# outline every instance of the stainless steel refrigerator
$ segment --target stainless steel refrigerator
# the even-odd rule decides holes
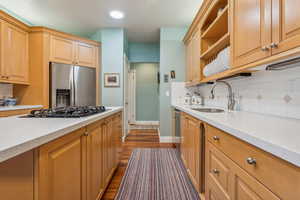
[[[96,106],[96,70],[93,68],[78,66],[56,63],[50,63],[50,107],[53,108],[59,107],[78,106]]]

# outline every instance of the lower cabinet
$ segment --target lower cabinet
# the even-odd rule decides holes
[[[203,134],[202,127],[201,129],[202,122],[186,114],[182,114],[181,120],[181,132],[182,136],[181,151],[181,156],[187,169],[191,179],[196,188],[199,193],[203,193],[204,191],[203,185],[204,185],[203,179],[204,170],[203,166],[204,156],[202,152],[204,147]]]
[[[112,116],[94,123],[53,141],[38,148],[37,176],[35,177],[37,183],[36,187],[38,192],[36,194],[39,200],[64,200],[68,199],[77,200],[95,200],[100,199],[112,176],[118,164],[116,147],[121,143],[115,139],[117,137],[120,139],[121,132],[114,131],[115,125],[119,125],[120,114],[116,114]]]
[[[0,164],[0,199],[7,200],[20,200],[18,199],[27,200],[33,200],[34,196],[34,155],[33,150],[25,153],[1,163]]]
[[[230,200],[228,199],[237,200],[278,200],[280,199],[276,196],[268,189],[245,171],[238,166],[214,146],[208,142],[207,149],[207,169],[206,173],[207,177],[206,198],[208,200],[213,200],[217,199],[224,200]]]
[[[68,199],[77,200],[86,200],[87,161],[87,138],[85,135],[85,129],[81,129],[56,140],[40,147],[39,152],[38,187],[38,200],[64,200]]]

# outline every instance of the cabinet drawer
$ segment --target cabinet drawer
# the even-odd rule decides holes
[[[207,159],[209,160],[210,157],[217,157],[219,162],[223,163],[221,164],[227,167],[224,176],[226,176],[226,182],[221,181],[223,185],[226,183],[226,192],[220,184],[220,182],[213,176],[208,175],[207,180],[207,194],[206,199],[216,199],[225,200],[229,199],[236,200],[245,200],[243,199],[252,200],[279,200],[279,198],[275,195],[267,188],[258,181],[244,170],[237,165],[228,157],[220,151],[213,145],[210,143],[208,143],[207,148]],[[220,170],[218,176],[222,176],[223,171],[219,169]]]
[[[206,139],[210,142],[225,154],[242,168],[266,186],[278,196],[283,199],[291,200],[298,199],[300,195],[300,168],[295,166],[272,155],[255,147],[232,136],[218,129],[206,124],[205,126],[206,132]],[[247,160],[249,158],[255,159],[256,164],[249,164]]]
[[[224,154],[216,150],[214,149],[216,149],[212,144],[208,143],[207,142],[206,155],[206,169],[207,183],[208,181],[207,191],[209,192],[208,199],[215,199],[209,197],[210,195],[215,196],[221,196],[224,198],[218,197],[219,198],[215,197],[217,199],[231,199],[229,198],[230,190],[230,174],[232,170],[231,169],[230,164],[231,160],[227,158]],[[216,188],[218,189],[210,189],[210,187]],[[217,195],[213,193],[223,194],[221,195]]]

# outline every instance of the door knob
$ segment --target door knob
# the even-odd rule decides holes
[[[220,138],[217,136],[213,136],[213,140],[218,141]]]
[[[215,174],[219,174],[220,173],[219,170],[215,169],[214,169],[211,171]]]
[[[278,48],[278,44],[276,43],[272,43],[270,46],[270,48]]]
[[[264,46],[260,49],[263,51],[269,51],[270,50],[269,47],[265,46]]]
[[[247,163],[250,165],[256,165],[256,159],[250,157],[246,159]]]

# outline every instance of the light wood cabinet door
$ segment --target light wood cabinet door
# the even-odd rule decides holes
[[[86,135],[84,137],[85,129],[80,129],[78,130],[58,139],[54,141],[44,145],[39,148],[39,177],[38,190],[39,200],[64,200],[68,199],[77,200],[86,200],[86,148]]]
[[[29,36],[28,32],[24,31],[21,29],[11,24],[6,22],[2,22],[1,30],[2,34],[1,39],[1,75],[8,81],[13,83],[24,82],[28,82],[29,64],[29,49],[28,42]]]
[[[33,151],[30,151],[13,158],[1,163],[0,164],[0,192],[1,196],[0,199],[7,200],[20,200],[18,199],[27,200],[34,200],[34,158]]]
[[[87,199],[90,200],[97,200],[101,196],[104,191],[103,174],[103,166],[102,166],[104,162],[102,152],[103,152],[102,139],[103,141],[102,127],[103,121],[99,121],[87,127],[87,131],[89,135],[87,139],[87,194]]]
[[[200,28],[198,28],[196,32],[194,34],[192,40],[192,75],[192,82],[194,82],[195,83],[200,82],[201,78],[200,61]]]
[[[251,176],[242,169],[233,163],[233,173],[231,177],[232,185],[232,196],[231,200],[281,200],[276,196],[269,190],[263,185],[259,182],[253,177]]]
[[[76,44],[74,41],[60,37],[59,37],[52,35],[50,37],[50,61],[55,62],[67,64],[76,64],[74,63],[75,57]]]
[[[186,45],[186,82],[191,83],[193,80],[192,74],[192,70],[193,54],[192,56],[193,50],[193,44],[191,39]]]
[[[272,37],[274,45],[272,49],[272,54],[277,54],[300,46],[300,11],[299,13],[300,1],[298,0],[272,0]]]
[[[271,43],[272,32],[271,29],[271,21],[272,0],[230,0],[231,14],[231,25],[232,49],[233,47],[231,54],[233,67],[238,67],[242,65],[248,64],[262,59],[271,55],[271,51],[269,47]]]
[[[96,57],[97,47],[88,44],[77,42],[76,45],[76,65],[83,66],[92,67],[96,67]]]
[[[122,148],[122,113],[115,115],[113,119],[113,136],[114,140],[113,143],[114,155],[115,153],[114,160],[114,167],[117,167],[119,163],[120,159],[121,152]]]

